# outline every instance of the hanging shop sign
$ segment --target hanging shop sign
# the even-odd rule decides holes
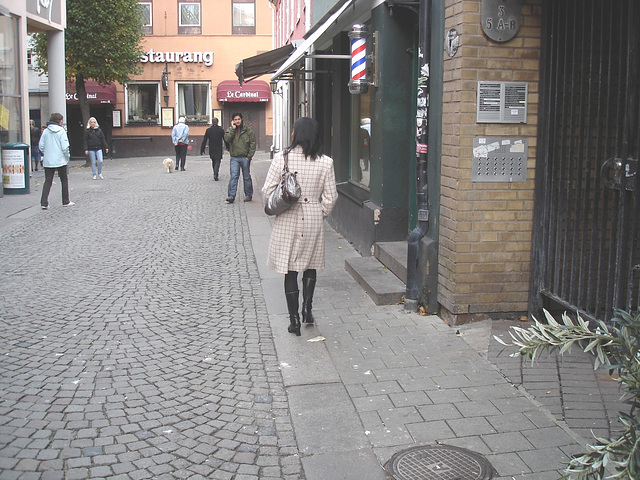
[[[181,63],[201,63],[208,67],[213,66],[213,52],[157,52],[152,48],[140,57],[140,63]]]
[[[481,0],[481,25],[486,36],[497,42],[506,42],[514,38],[520,28],[521,22],[522,0]]]

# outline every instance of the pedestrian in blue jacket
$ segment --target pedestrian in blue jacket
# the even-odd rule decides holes
[[[172,141],[175,147],[176,157],[176,161],[175,170],[178,171],[180,170],[185,171],[185,167],[188,145],[189,128],[185,123],[185,117],[180,117],[178,123],[173,127],[172,134]]]
[[[42,133],[39,144],[39,148],[43,156],[43,166],[45,170],[45,182],[43,188],[41,199],[41,208],[45,210],[49,208],[48,197],[56,170],[62,185],[62,203],[64,207],[75,205],[69,199],[68,176],[68,165],[70,158],[70,154],[69,143],[66,131],[63,127],[63,116],[59,113],[52,113],[46,129]]]

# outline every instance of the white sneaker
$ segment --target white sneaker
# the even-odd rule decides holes
[[[41,206],[41,209],[44,210],[48,210],[49,208],[49,206]]]
[[[99,174],[99,178],[102,179],[104,179],[104,176],[101,174]]]
[[[68,204],[64,204],[63,207],[67,207],[75,205],[75,203],[73,202],[69,202]]]
[[[96,180],[97,178],[97,176],[95,175],[93,175],[93,180]]]

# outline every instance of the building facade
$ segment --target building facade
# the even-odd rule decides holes
[[[611,318],[613,308],[636,309],[640,292],[640,263],[638,179],[638,84],[636,80],[639,10],[632,0],[611,3],[600,0],[557,2],[550,0],[426,0],[419,2],[368,0],[313,3],[312,25],[305,38],[272,75],[272,81],[287,84],[286,115],[312,114],[322,125],[325,151],[334,158],[340,200],[328,221],[364,255],[373,255],[377,242],[409,242],[407,265],[417,283],[412,294],[408,278],[407,297],[454,323],[479,316],[538,314],[541,308],[580,311],[586,318]],[[356,29],[366,41],[366,88],[353,89],[350,57]]]
[[[272,143],[272,101],[268,83],[260,78],[242,87],[234,74],[235,65],[243,58],[272,49],[272,12],[268,2],[249,0],[230,0],[211,2],[195,0],[150,0],[139,2],[144,15],[143,54],[139,62],[143,72],[124,85],[102,86],[90,83],[87,88],[92,114],[104,128],[115,157],[158,155],[172,155],[174,151],[170,139],[171,129],[182,115],[190,127],[190,140],[189,155],[199,154],[202,136],[216,116],[224,129],[230,123],[232,114],[239,111],[256,133],[258,149],[268,151]],[[68,85],[67,94],[70,121],[69,134],[73,154],[82,156],[81,137],[84,128],[74,95],[74,85]]]
[[[0,47],[3,74],[0,78],[0,139],[2,143],[17,142],[29,144],[29,123],[31,106],[28,92],[36,90],[44,103],[48,106],[47,117],[49,112],[59,112],[65,115],[65,90],[64,29],[66,25],[66,4],[65,0],[53,2],[38,0],[27,0],[23,2],[12,2],[0,0]],[[50,79],[45,90],[40,91],[39,79],[30,75],[29,34],[38,32],[47,33],[49,44],[49,51]]]

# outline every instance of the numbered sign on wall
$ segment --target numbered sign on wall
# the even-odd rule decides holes
[[[497,42],[507,42],[516,36],[521,24],[521,0],[481,0],[481,22],[484,33],[491,39]]]

